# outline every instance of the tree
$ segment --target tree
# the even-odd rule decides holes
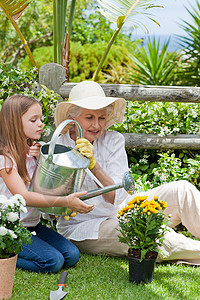
[[[182,85],[193,86],[200,86],[200,54],[199,56],[200,50],[200,4],[199,0],[196,0],[196,3],[190,6],[190,8],[185,8],[190,15],[193,21],[190,23],[182,19],[183,23],[184,24],[180,24],[180,25],[187,35],[185,36],[179,36],[179,42],[181,47],[184,48],[184,54],[181,63],[179,73],[179,80]]]
[[[15,21],[19,18],[28,5],[29,4],[28,0],[18,1],[14,0],[1,0],[0,3],[0,7],[3,11],[13,26],[17,33],[26,51],[26,52],[30,59],[34,67],[38,68],[34,58],[26,41],[17,24]]]
[[[18,26],[20,30],[26,38],[27,43],[32,53],[35,48],[43,46],[52,45],[52,35],[53,13],[53,8],[47,0],[33,0],[30,5],[28,5],[26,9],[21,16],[17,21]],[[12,63],[13,66],[19,67],[21,60],[25,57],[26,53],[20,41],[18,36],[11,23],[3,12],[0,12],[0,62],[3,63]],[[37,57],[36,60],[37,63]]]
[[[127,21],[132,22],[135,29],[139,26],[142,26],[148,31],[147,27],[143,24],[144,20],[142,20],[141,16],[145,17],[148,19],[153,21],[159,25],[151,16],[148,10],[156,7],[162,7],[157,5],[154,5],[157,0],[137,0],[133,1],[129,0],[128,1],[118,0],[109,1],[103,0],[97,0],[101,7],[100,11],[110,22],[115,23],[117,27],[112,36],[108,44],[96,70],[93,76],[93,80],[96,80],[98,78],[98,74],[102,67],[108,53],[118,34]]]

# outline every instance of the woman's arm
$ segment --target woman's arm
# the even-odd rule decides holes
[[[77,197],[79,197],[86,194],[88,192],[79,192],[71,194],[67,196],[56,196],[44,195],[39,193],[33,192],[28,191],[25,185],[18,172],[14,169],[9,173],[7,173],[5,169],[1,169],[0,173],[7,187],[13,195],[16,194],[21,194],[24,198],[26,202],[26,205],[32,207],[67,207],[80,213],[87,213],[93,209],[95,207],[92,205],[88,205],[84,202]]]
[[[124,138],[120,133],[114,132],[107,132],[104,141],[103,139],[104,144],[104,148],[101,149],[102,153],[103,165],[102,165],[104,169],[100,166],[98,162],[96,163],[95,167],[91,170],[93,173],[99,180],[103,185],[103,186],[107,186],[122,182],[123,177],[124,173],[128,171],[128,164],[127,157],[125,149],[125,142]],[[123,189],[119,189],[102,195],[106,201],[113,204],[119,201],[119,197],[121,201],[126,197],[126,193]]]
[[[103,186],[107,186],[115,184],[114,183],[114,182],[110,176],[102,169],[98,162],[97,161],[93,169],[91,169],[91,171],[95,176],[102,184]],[[115,191],[110,191],[112,192],[106,193],[102,195],[106,201],[112,204],[114,204],[115,196]]]

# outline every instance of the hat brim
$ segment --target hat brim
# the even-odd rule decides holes
[[[82,108],[93,110],[96,110],[104,108],[109,105],[113,103],[114,103],[113,111],[108,116],[106,128],[108,128],[113,125],[117,123],[122,123],[126,107],[126,103],[125,99],[121,98],[107,97],[94,96],[92,97],[87,97],[87,99],[84,98],[79,100],[75,101],[74,100],[72,104],[70,101],[66,102],[61,102],[56,106],[54,118],[55,118],[55,123],[56,127],[63,121],[67,119],[68,119],[68,115],[69,111],[72,106],[78,106]]]

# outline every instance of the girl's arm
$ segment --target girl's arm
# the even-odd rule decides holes
[[[56,196],[44,195],[39,193],[33,192],[28,191],[25,185],[18,172],[14,169],[8,174],[5,169],[1,169],[0,173],[7,187],[13,195],[15,194],[19,194],[23,196],[26,202],[26,205],[30,207],[67,207],[80,213],[87,213],[92,210],[93,210],[94,206],[95,205],[88,205],[84,202],[77,197],[79,197],[86,194],[88,192],[79,192],[71,194],[67,196]]]

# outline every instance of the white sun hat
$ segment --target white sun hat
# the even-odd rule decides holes
[[[122,123],[126,107],[126,103],[125,99],[121,98],[111,97],[106,97],[104,92],[101,86],[97,83],[93,81],[82,81],[73,87],[70,92],[68,102],[60,102],[57,106],[55,110],[55,115],[54,115],[56,127],[64,120],[69,119],[68,117],[69,111],[72,106],[78,106],[85,109],[96,110],[101,109],[113,103],[113,108],[107,119],[107,123],[106,128],[108,128],[114,124],[118,123]]]

